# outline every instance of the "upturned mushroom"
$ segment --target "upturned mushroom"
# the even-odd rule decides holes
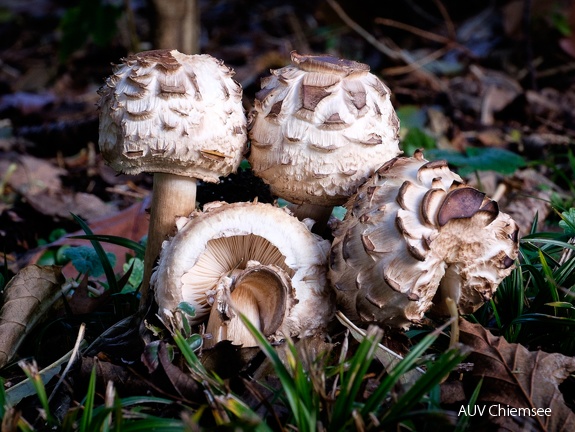
[[[187,302],[195,308],[194,317],[186,317],[191,325],[207,322],[204,347],[210,348],[223,339],[245,346],[255,346],[256,342],[238,318],[238,311],[242,313],[271,340],[279,340],[288,337],[305,337],[321,330],[334,313],[333,296],[326,279],[329,242],[311,233],[308,226],[290,214],[289,210],[262,203],[232,203],[213,202],[205,205],[203,212],[195,211],[189,219],[178,219],[178,231],[172,239],[164,243],[159,262],[152,276],[152,283],[161,318],[181,322],[180,311],[176,313],[181,302]]]
[[[482,192],[465,185],[460,177],[449,169],[445,161],[428,162],[418,150],[412,158],[394,158],[385,164],[363,185],[346,205],[348,212],[336,232],[331,251],[329,276],[337,298],[338,307],[352,320],[405,328],[422,320],[426,312],[448,315],[445,299],[451,298],[462,314],[473,312],[492,296],[501,281],[511,272],[518,254],[518,229],[516,223]]]
[[[343,204],[370,175],[382,164],[400,153],[398,145],[399,122],[390,100],[390,90],[370,70],[368,65],[330,56],[300,55],[294,51],[291,56],[292,64],[283,68],[271,71],[271,75],[262,80],[248,124],[251,147],[248,159],[255,174],[269,184],[273,194],[300,206],[294,208],[294,213],[301,219],[309,217],[317,221],[320,226],[325,224],[334,206]]]
[[[128,174],[147,172],[154,173],[154,180],[142,292],[144,302],[152,268],[164,240],[174,232],[176,217],[189,215],[195,208],[197,179],[217,183],[219,178],[237,170],[246,149],[247,140],[246,119],[242,104],[242,88],[233,78],[234,71],[210,55],[187,55],[174,50],[144,51],[128,57],[118,64],[100,91],[99,144],[102,155],[109,165],[117,171]]]

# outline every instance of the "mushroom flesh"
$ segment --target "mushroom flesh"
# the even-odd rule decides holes
[[[215,202],[204,205],[204,212],[195,211],[189,219],[178,219],[178,231],[172,239],[164,243],[159,261],[151,281],[162,318],[181,320],[180,316],[174,312],[182,301],[191,304],[195,310],[194,317],[186,317],[192,326],[207,321],[205,348],[225,339],[246,346],[256,346],[255,341],[237,318],[240,311],[271,340],[279,340],[288,337],[304,337],[314,334],[324,327],[333,313],[332,295],[326,279],[329,242],[311,233],[308,226],[290,214],[289,210],[262,203],[229,203]]]
[[[271,71],[271,75],[262,80],[248,124],[251,146],[249,158],[254,173],[270,185],[271,193],[301,206],[294,211],[299,218],[309,217],[317,221],[328,218],[333,206],[342,205],[379,166],[400,153],[398,145],[399,122],[390,100],[390,91],[381,80],[369,72],[369,65],[325,55],[321,56],[300,55],[294,51],[291,56],[292,64],[283,68]]]
[[[363,185],[346,205],[348,212],[336,232],[330,255],[330,280],[336,294],[338,307],[353,320],[407,328],[410,324],[420,322],[427,311],[442,315],[448,315],[445,299],[453,299],[460,313],[471,313],[492,297],[500,282],[511,272],[518,254],[518,229],[516,224],[507,214],[500,212],[496,203],[477,190],[465,185],[460,177],[449,169],[445,161],[428,162],[418,150],[412,158],[396,157],[385,164]]]
[[[246,120],[242,104],[242,88],[233,78],[234,72],[222,62],[208,55],[187,55],[174,50],[145,51],[128,57],[118,64],[100,91],[99,144],[102,155],[109,165],[117,171],[128,174],[137,174],[141,172],[154,172],[154,180],[148,240],[146,251],[142,294],[144,298],[151,271],[164,239],[174,231],[176,217],[189,215],[195,208],[197,179],[209,182],[218,182],[220,177],[236,171],[246,150],[247,136]]]

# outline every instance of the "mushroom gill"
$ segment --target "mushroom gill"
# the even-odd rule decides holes
[[[188,220],[183,218],[178,221],[178,231],[172,239],[164,243],[159,262],[151,279],[161,316],[171,317],[181,302],[187,302],[195,308],[195,316],[186,318],[193,325],[208,321],[208,332],[212,340],[206,339],[207,346],[225,338],[247,346],[254,342],[237,319],[237,312],[241,311],[271,339],[277,340],[287,337],[303,337],[314,334],[323,328],[333,313],[332,297],[327,285],[326,273],[329,242],[311,233],[307,225],[296,218],[288,211],[268,204],[254,203],[226,203],[218,202],[205,205],[203,212],[195,211]]]
[[[428,162],[418,150],[412,158],[398,157],[385,164],[363,185],[346,205],[348,211],[342,223],[337,227],[330,255],[329,277],[337,297],[338,306],[352,319],[402,327],[419,322],[427,311],[442,315],[450,313],[444,303],[446,298],[452,298],[461,313],[473,312],[493,295],[499,284],[511,271],[518,254],[517,224],[506,214],[500,211],[496,203],[477,190],[465,185],[458,175],[450,171],[445,161]]]
[[[245,270],[248,261],[254,261],[264,265],[272,264],[292,275],[294,274],[285,263],[285,258],[279,250],[268,240],[260,236],[252,234],[245,235],[233,235],[226,237],[211,239],[207,242],[205,249],[193,267],[183,274],[181,279],[184,301],[195,304],[197,317],[202,317],[209,313],[212,306],[212,299],[202,288],[206,286],[216,287],[222,277],[240,273]]]

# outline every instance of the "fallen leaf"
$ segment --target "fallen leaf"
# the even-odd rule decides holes
[[[197,381],[193,379],[191,375],[186,373],[181,369],[172,363],[165,343],[160,343],[158,353],[158,359],[169,381],[180,396],[187,400],[197,400],[201,399],[203,394],[201,386]]]
[[[61,290],[64,278],[59,267],[32,265],[24,268],[13,277],[5,287],[2,307],[0,311],[0,367],[6,365],[14,356],[23,340],[43,316],[62,295]]]
[[[12,172],[6,180],[10,187],[23,197],[36,210],[41,214],[54,216],[67,219],[71,218],[70,213],[74,213],[86,219],[91,220],[115,213],[118,211],[115,205],[106,203],[96,196],[88,193],[77,193],[63,188],[60,176],[65,175],[67,171],[46,160],[26,155],[19,155],[12,153],[0,159],[0,172]]]
[[[542,351],[529,352],[523,345],[508,343],[504,338],[495,336],[480,325],[461,320],[460,325],[460,341],[474,349],[468,360],[474,364],[472,373],[477,379],[484,378],[478,401],[489,406],[498,405],[490,413],[489,421],[506,430],[575,431],[575,414],[566,404],[558,386],[575,370],[575,358],[556,353],[546,353]],[[542,415],[530,416],[491,415],[499,412],[499,407],[504,409],[513,408],[541,409],[550,408],[551,416]]]
[[[90,221],[89,226],[94,234],[98,234],[123,237],[135,241],[139,241],[147,234],[148,228],[148,217],[145,209],[149,204],[149,199],[145,199],[116,214]],[[28,257],[28,263],[36,263],[40,258],[47,248],[65,245],[77,246],[82,245],[91,246],[88,240],[68,238],[71,236],[86,235],[83,231],[77,231],[52,243],[43,246],[37,249],[34,254]],[[124,247],[109,243],[101,243],[106,252],[110,252],[116,255],[117,259],[114,269],[115,272],[123,272],[123,265],[126,261],[124,259],[125,253],[132,253]],[[79,275],[70,263],[63,268],[63,272],[65,276],[74,278]]]
[[[42,193],[59,191],[62,187],[60,176],[66,173],[64,169],[57,167],[45,160],[31,156],[23,155],[19,155],[15,153],[11,153],[3,156],[0,160],[0,172],[8,172],[9,165],[16,164],[16,169],[7,180],[8,184],[19,193],[25,196],[30,195],[30,196]]]
[[[70,219],[73,213],[87,220],[92,220],[117,213],[117,208],[114,204],[106,203],[95,195],[81,192],[75,193],[68,191],[60,191],[48,193],[40,193],[32,195],[28,194],[24,195],[31,206],[37,211],[42,214],[58,217],[64,219]]]

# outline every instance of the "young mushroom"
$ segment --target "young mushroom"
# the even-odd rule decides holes
[[[245,152],[247,140],[246,119],[242,104],[242,88],[233,78],[234,72],[220,61],[208,55],[187,55],[174,50],[155,50],[131,55],[119,64],[100,90],[99,144],[102,155],[109,165],[117,171],[128,174],[152,172],[154,176],[148,240],[145,257],[142,296],[144,302],[152,268],[164,240],[174,232],[176,217],[189,215],[195,208],[197,179],[212,183],[236,170]]]
[[[288,210],[261,203],[228,203],[216,202],[205,205],[203,212],[195,211],[189,219],[178,219],[178,231],[172,239],[164,243],[159,262],[152,276],[152,282],[161,317],[165,320],[181,320],[182,311],[175,312],[182,301],[194,306],[195,316],[186,318],[192,326],[207,321],[205,347],[210,348],[223,339],[245,346],[257,346],[256,342],[238,318],[238,311],[242,313],[271,340],[279,340],[287,337],[305,337],[322,330],[333,313],[332,293],[327,285],[327,257],[329,242],[311,233],[307,225],[291,215]]]
[[[428,162],[418,150],[412,158],[394,158],[384,165],[361,187],[347,205],[348,212],[336,232],[331,251],[329,276],[337,297],[338,306],[350,319],[406,328],[411,324],[420,322],[427,311],[443,315],[449,314],[445,299],[452,299],[461,313],[466,314],[474,311],[492,296],[500,282],[511,272],[518,254],[518,229],[516,224],[507,214],[500,212],[496,203],[477,190],[463,184],[461,178],[450,170],[445,161]]]
[[[334,206],[343,204],[378,167],[400,153],[398,145],[399,122],[390,100],[390,91],[376,76],[370,73],[368,65],[329,56],[300,55],[294,51],[291,57],[293,64],[270,72],[271,76],[262,79],[262,88],[256,95],[255,103],[248,125],[251,146],[249,158],[254,173],[270,185],[272,193],[300,206],[293,209],[299,219],[309,217],[315,220],[320,227],[325,225]]]

